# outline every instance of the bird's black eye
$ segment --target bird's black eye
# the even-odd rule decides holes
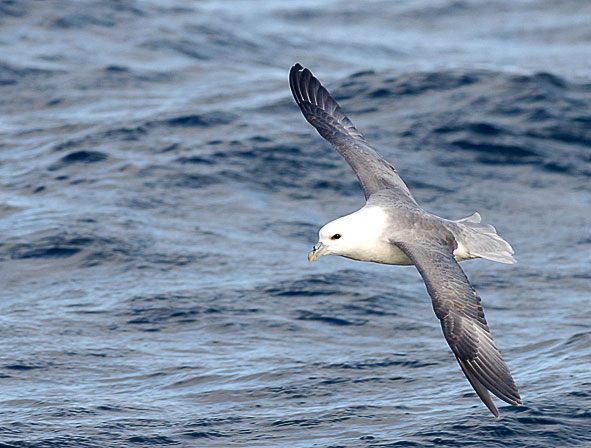
[[[337,233],[338,234],[334,234],[331,238],[333,240],[337,240],[341,238],[341,235]]]

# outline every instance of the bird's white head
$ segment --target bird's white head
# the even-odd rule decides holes
[[[355,213],[340,218],[329,223],[322,227],[319,233],[319,241],[308,255],[309,261],[315,261],[319,256],[332,254],[359,260],[367,260],[368,249],[374,246],[377,239],[381,236],[384,224],[383,213],[367,208],[363,208]]]

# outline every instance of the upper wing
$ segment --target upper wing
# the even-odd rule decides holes
[[[423,278],[432,300],[435,313],[440,320],[444,335],[464,373],[479,396],[493,414],[498,417],[498,411],[490,396],[488,391],[510,404],[520,404],[521,400],[516,386],[508,368],[494,342],[486,321],[479,296],[469,282],[465,274],[453,257],[453,248],[443,244],[438,245],[428,244],[409,244],[396,242],[395,244],[413,261]]]
[[[365,139],[343,112],[338,104],[308,69],[296,64],[291,68],[289,78],[292,93],[306,120],[314,126],[317,130],[351,166],[361,183],[366,199],[372,194],[380,190],[389,189],[416,204],[416,202],[405,184],[398,175],[394,167],[385,160],[378,152],[368,145]]]

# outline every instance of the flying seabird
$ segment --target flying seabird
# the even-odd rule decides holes
[[[308,69],[296,64],[290,69],[289,80],[292,93],[305,118],[351,166],[361,184],[366,200],[364,208],[326,224],[319,232],[319,240],[307,257],[311,262],[323,255],[338,255],[356,260],[398,265],[415,265],[426,285],[436,315],[440,320],[444,336],[469,382],[489,410],[498,417],[499,413],[489,393],[512,405],[521,405],[520,395],[508,368],[494,342],[485,318],[480,298],[457,262],[480,257],[503,263],[515,263],[511,246],[498,235],[493,226],[482,223],[478,213],[459,220],[448,220],[424,211],[418,204],[393,166],[371,147],[329,93]]]

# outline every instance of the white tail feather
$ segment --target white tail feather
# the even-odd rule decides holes
[[[499,236],[492,225],[481,223],[481,217],[479,213],[475,213],[472,215],[455,221],[459,226],[460,233],[457,237],[458,247],[454,253],[457,259],[484,258],[494,261],[510,264],[517,263],[512,255],[514,251],[509,243]]]

